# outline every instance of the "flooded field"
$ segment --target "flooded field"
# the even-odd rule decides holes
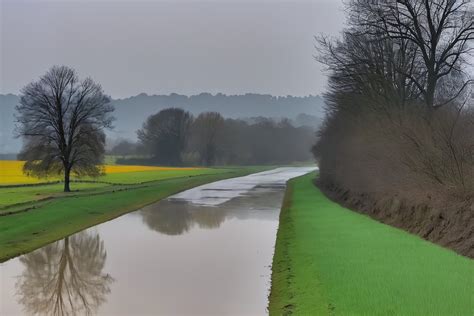
[[[268,291],[270,284],[270,269],[274,248],[279,212],[284,192],[285,182],[290,178],[304,174],[315,168],[280,168],[244,177],[220,181],[186,191],[137,211],[81,232],[0,265],[0,315],[38,314],[43,315],[84,314],[119,315],[261,315],[266,313]]]

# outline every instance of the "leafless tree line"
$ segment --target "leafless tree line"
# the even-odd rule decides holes
[[[276,121],[268,118],[259,118],[253,123],[235,119],[227,119],[217,112],[204,112],[195,117],[188,112],[178,108],[169,108],[161,111],[149,117],[138,132],[139,144],[135,145],[129,144],[129,149],[140,151],[151,156],[149,163],[168,165],[207,165],[276,164],[311,160],[311,154],[309,149],[314,138],[314,129],[307,127],[294,127],[289,120]],[[131,159],[128,163],[147,163],[142,161]],[[120,163],[126,163],[127,159],[123,159]]]
[[[472,86],[472,69],[469,63],[474,37],[474,25],[473,4],[466,0],[413,0],[379,1],[353,0],[347,3],[348,25],[340,39],[317,37],[318,60],[326,65],[329,73],[329,88],[326,94],[327,118],[320,132],[320,138],[313,150],[321,169],[321,184],[355,192],[376,195],[400,195],[412,199],[433,200],[447,195],[464,200],[474,197],[474,120]]]

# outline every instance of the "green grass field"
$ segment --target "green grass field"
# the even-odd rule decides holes
[[[101,182],[119,184],[130,184],[143,183],[152,181],[161,180],[179,177],[187,177],[199,175],[211,174],[215,174],[225,172],[229,169],[202,168],[203,169],[185,170],[168,170],[146,171],[141,171],[122,173],[110,173],[99,177],[95,179],[88,179],[94,181]]]
[[[142,171],[119,173],[113,173],[102,176],[95,179],[83,179],[90,182],[75,182],[71,183],[71,188],[74,192],[65,194],[62,192],[63,188],[63,183],[47,184],[37,184],[20,187],[4,186],[0,186],[0,215],[8,210],[9,206],[22,203],[32,202],[53,197],[57,197],[75,195],[82,193],[91,193],[102,192],[117,189],[113,184],[133,185],[168,179],[182,177],[189,177],[225,173],[232,169],[201,168],[203,169],[185,170],[170,170]]]
[[[326,198],[313,184],[314,173],[290,181],[281,215],[274,258],[269,309],[271,315],[293,314],[302,315],[474,315],[474,261],[400,230],[380,223],[368,217],[344,208]]]
[[[41,246],[86,228],[114,218],[123,214],[137,209],[180,191],[188,189],[198,185],[226,178],[244,175],[265,169],[258,167],[247,168],[211,169],[188,170],[186,177],[182,172],[169,173],[165,170],[163,175],[158,175],[151,171],[152,175],[147,178],[145,174],[141,177],[136,177],[136,173],[120,173],[120,180],[138,184],[122,185],[109,185],[102,183],[72,183],[72,190],[78,190],[70,193],[62,193],[62,184],[37,185],[22,187],[0,187],[0,215],[0,262],[23,253],[33,250]],[[51,198],[40,202],[34,201],[46,197]]]
[[[59,196],[63,195],[63,186],[62,182],[57,184],[38,185],[19,187],[0,187],[0,209],[8,207],[10,205],[40,200],[51,197]],[[73,191],[88,192],[93,191],[97,189],[109,186],[108,184],[100,183],[75,183],[71,184]]]

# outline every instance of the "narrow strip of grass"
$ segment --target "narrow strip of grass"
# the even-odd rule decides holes
[[[0,188],[0,209],[5,208],[11,205],[34,201],[64,194],[62,191],[64,186],[61,182],[60,184],[56,184],[18,187]],[[107,184],[99,183],[73,183],[72,187],[74,191],[88,191],[107,186]]]
[[[220,173],[228,171],[224,169],[210,168],[198,168],[189,170],[184,168],[180,169],[163,170],[139,171],[130,172],[116,173],[108,173],[95,179],[91,178],[90,180],[100,182],[115,184],[136,184],[179,177],[188,176],[193,176],[209,174],[215,174]]]
[[[474,261],[400,230],[380,223],[368,217],[344,208],[326,198],[313,184],[314,173],[290,181],[284,206],[281,213],[274,258],[269,309],[270,315],[474,315]]]
[[[37,248],[89,227],[114,218],[131,211],[135,210],[178,192],[203,184],[227,178],[245,175],[254,172],[255,168],[239,169],[213,174],[176,178],[151,183],[145,186],[140,186],[126,190],[93,195],[80,195],[68,198],[59,198],[51,201],[31,211],[0,217],[0,262],[21,254],[31,251]]]

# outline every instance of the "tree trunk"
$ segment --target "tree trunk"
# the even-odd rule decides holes
[[[70,168],[65,168],[64,181],[64,192],[70,192]]]

